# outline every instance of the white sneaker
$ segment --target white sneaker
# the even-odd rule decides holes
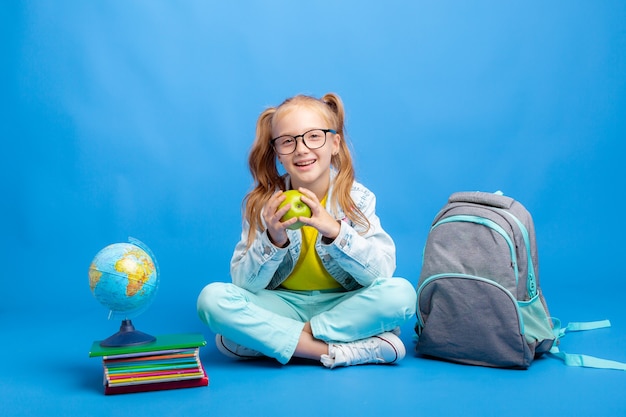
[[[228,357],[239,360],[256,359],[261,358],[266,356],[259,352],[241,345],[239,345],[225,338],[221,334],[217,334],[215,340],[217,348],[221,353]]]
[[[339,366],[346,366],[364,364],[389,364],[400,360],[405,357],[406,352],[405,347],[401,339],[392,332],[386,332],[379,335],[357,341],[346,343],[329,344],[329,354],[321,356],[321,361],[323,365],[329,368],[333,368]]]

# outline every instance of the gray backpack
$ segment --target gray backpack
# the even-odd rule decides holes
[[[607,319],[599,322],[571,323],[563,329],[557,319],[551,319],[539,283],[538,257],[534,225],[530,214],[521,203],[500,193],[462,192],[453,194],[434,220],[424,249],[422,269],[417,287],[417,299],[416,350],[419,354],[465,364],[524,369],[528,368],[534,359],[548,352],[562,359],[569,365],[621,369],[626,369],[623,364],[582,355],[560,353],[556,343],[566,330],[584,330],[611,326]]]

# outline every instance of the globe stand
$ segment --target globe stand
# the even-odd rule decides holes
[[[123,347],[147,344],[156,341],[155,337],[137,330],[136,330],[130,319],[123,319],[120,328],[120,330],[106,339],[100,342],[100,346],[105,347]]]

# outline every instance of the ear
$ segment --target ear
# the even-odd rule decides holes
[[[339,153],[340,147],[341,138],[340,134],[334,134],[332,140],[332,155],[336,155]]]

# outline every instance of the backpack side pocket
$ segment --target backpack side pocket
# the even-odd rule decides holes
[[[539,357],[544,353],[548,352],[554,343],[555,337],[552,327],[552,322],[539,295],[537,295],[529,301],[523,302],[518,302],[521,314],[524,324],[524,335],[528,344],[534,352],[535,357]]]

